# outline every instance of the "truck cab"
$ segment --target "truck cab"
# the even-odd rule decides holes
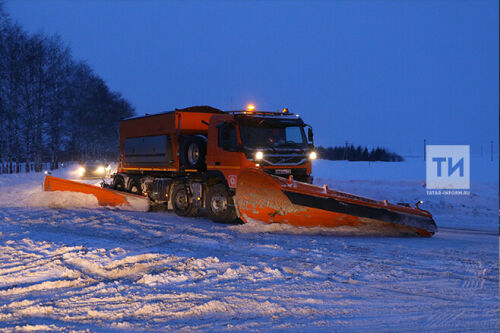
[[[247,168],[262,168],[266,173],[287,178],[291,176],[298,181],[311,182],[311,159],[315,158],[312,140],[312,132],[309,128],[307,137],[305,130],[307,126],[299,116],[286,112],[282,113],[270,112],[256,112],[238,111],[222,115],[213,115],[210,120],[208,134],[207,153],[206,158],[207,170],[217,170],[223,173],[229,187],[233,189],[237,188],[237,178],[240,170]]]
[[[199,209],[205,208],[209,217],[215,221],[229,222],[236,219],[236,212],[232,198],[237,190],[238,184],[238,177],[243,170],[257,168],[271,175],[294,179],[303,182],[311,182],[311,160],[316,157],[313,147],[312,129],[297,116],[286,109],[282,112],[248,111],[224,111],[208,106],[196,106],[162,113],[135,117],[123,120],[120,124],[120,146],[121,160],[117,172],[113,178],[112,188],[148,196],[153,202],[167,205],[179,215],[188,216],[196,215]]]

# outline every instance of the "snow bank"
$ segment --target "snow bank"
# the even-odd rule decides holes
[[[44,192],[41,187],[43,177],[39,174],[34,175],[29,175],[23,182],[18,175],[3,175],[0,179],[5,183],[0,185],[0,206],[5,207],[34,207],[60,209],[63,208],[81,208],[94,209],[102,207],[98,204],[98,200],[94,195],[75,192],[65,191]],[[126,199],[130,206],[124,205],[106,208],[130,211],[145,212],[150,209],[150,203],[149,199],[128,195]],[[95,180],[85,182],[94,185]]]
[[[25,206],[32,207],[64,208],[87,208],[91,209],[100,208],[97,199],[94,195],[67,191],[55,191],[53,192],[40,192],[29,195],[23,202]]]
[[[344,236],[394,237],[401,236],[401,233],[396,230],[390,229],[381,230],[378,226],[373,228],[369,226],[364,227],[362,230],[356,227],[344,226],[334,228],[320,227],[297,227],[289,224],[279,223],[267,223],[249,218],[247,218],[250,222],[240,225],[229,226],[229,228],[241,233],[276,233],[283,234],[306,235]]]
[[[54,191],[52,192],[37,192],[29,194],[27,198],[23,200],[21,206],[34,207],[43,207],[60,209],[61,208],[83,208],[92,209],[103,208],[99,204],[97,199],[94,195],[68,191]],[[150,203],[149,199],[145,198],[130,196],[126,196],[126,199],[130,206],[125,205],[117,206],[105,206],[106,208],[130,211],[143,212],[147,212],[150,208]]]

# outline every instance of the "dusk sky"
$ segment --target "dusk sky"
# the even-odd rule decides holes
[[[132,103],[138,114],[152,113],[195,105],[209,105],[223,109],[240,109],[252,101],[261,110],[275,110],[287,107],[315,128],[316,145],[342,145],[346,140],[356,145],[381,145],[403,154],[421,154],[424,137],[431,144],[470,144],[472,153],[477,153],[482,145],[488,153],[491,139],[498,150],[499,88],[499,1],[169,1],[28,1],[16,0],[5,3],[9,14],[30,32],[58,33],[71,46],[75,58],[85,60],[109,85]]]

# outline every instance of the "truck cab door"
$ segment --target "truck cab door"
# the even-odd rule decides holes
[[[230,188],[236,188],[237,178],[241,168],[241,162],[242,154],[239,149],[240,145],[237,133],[236,124],[231,121],[222,121],[209,130],[209,145],[207,153],[207,170],[213,170],[222,172]]]

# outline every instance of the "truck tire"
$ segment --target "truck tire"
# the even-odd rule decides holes
[[[141,195],[142,193],[142,188],[140,178],[131,178],[129,182],[128,191],[132,193]]]
[[[206,199],[206,203],[205,203],[207,214],[211,220],[217,222],[230,223],[234,222],[237,218],[237,216],[232,196],[230,196],[226,187],[224,184],[217,184],[209,188]]]
[[[124,179],[122,175],[118,174],[113,179],[113,187],[118,190],[124,190],[125,188],[125,183]]]
[[[173,209],[176,214],[180,216],[196,216],[198,212],[198,207],[191,203],[191,199],[186,187],[186,185],[181,183],[182,184],[176,184],[173,189],[171,198],[172,202]]]
[[[204,137],[196,135],[197,136],[190,136],[185,138],[180,150],[180,159],[182,164],[185,168],[194,169],[204,169],[205,167],[206,144],[206,140]]]

